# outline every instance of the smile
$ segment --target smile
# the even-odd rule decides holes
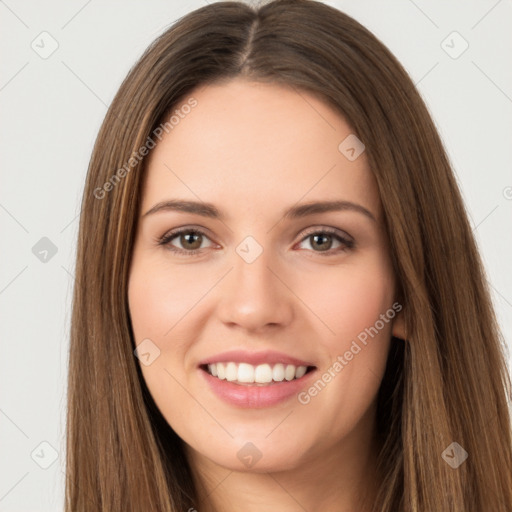
[[[262,385],[269,385],[275,383],[286,381],[291,381],[302,377],[313,367],[299,366],[291,364],[279,363],[271,365],[266,363],[264,364],[254,365],[247,363],[225,362],[219,362],[205,365],[204,369],[211,375],[220,380],[226,380],[238,384],[245,385],[249,384]]]

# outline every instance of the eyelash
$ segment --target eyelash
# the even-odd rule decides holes
[[[174,253],[189,257],[200,256],[202,249],[196,249],[190,250],[182,249],[172,246],[170,243],[173,239],[184,233],[188,234],[201,235],[208,238],[207,234],[199,228],[179,228],[167,233],[156,240],[158,245],[164,246],[169,250]],[[332,228],[325,227],[320,229],[316,228],[306,231],[299,243],[301,243],[311,236],[321,234],[333,235],[338,241],[342,243],[344,247],[334,249],[330,249],[326,251],[311,251],[322,256],[332,256],[336,254],[341,253],[354,248],[355,244],[354,241],[342,235],[339,230]]]

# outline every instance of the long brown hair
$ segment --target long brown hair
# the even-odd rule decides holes
[[[85,185],[80,220],[70,346],[67,429],[66,512],[184,511],[197,505],[198,491],[179,439],[157,409],[147,389],[133,351],[135,347],[127,301],[127,283],[141,197],[141,188],[146,160],[139,152],[157,128],[168,119],[174,107],[198,86],[238,77],[290,86],[317,95],[343,116],[366,147],[366,155],[380,192],[393,263],[404,309],[407,340],[393,342],[378,399],[378,432],[382,443],[378,466],[382,479],[374,511],[385,512],[512,511],[512,450],[510,410],[511,383],[504,356],[503,341],[493,311],[485,275],[467,216],[446,152],[425,105],[406,72],[389,50],[357,21],[335,9],[313,0],[275,0],[255,8],[238,2],[216,2],[184,16],[152,43],[124,80],[105,117],[94,148]],[[446,462],[445,449],[452,458],[454,441],[468,453],[468,459],[455,469]]]

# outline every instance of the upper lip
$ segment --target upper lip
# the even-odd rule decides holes
[[[270,365],[279,363],[290,364],[296,366],[315,366],[311,363],[286,354],[271,350],[255,352],[251,352],[240,350],[233,350],[231,351],[223,352],[200,361],[199,366],[222,362],[247,363],[253,365],[265,364],[270,364]]]

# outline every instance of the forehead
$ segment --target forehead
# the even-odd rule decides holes
[[[354,133],[343,117],[322,101],[310,93],[282,85],[253,82],[237,79],[225,83],[198,87],[174,108],[173,126],[152,151],[148,161],[143,203],[144,209],[171,196],[213,202],[225,208],[228,215],[230,206],[237,216],[242,211],[257,214],[301,201],[328,200],[356,200],[379,216],[379,199],[375,182],[364,153],[351,162],[339,149],[339,144]],[[197,102],[193,108],[183,108],[191,97]]]

